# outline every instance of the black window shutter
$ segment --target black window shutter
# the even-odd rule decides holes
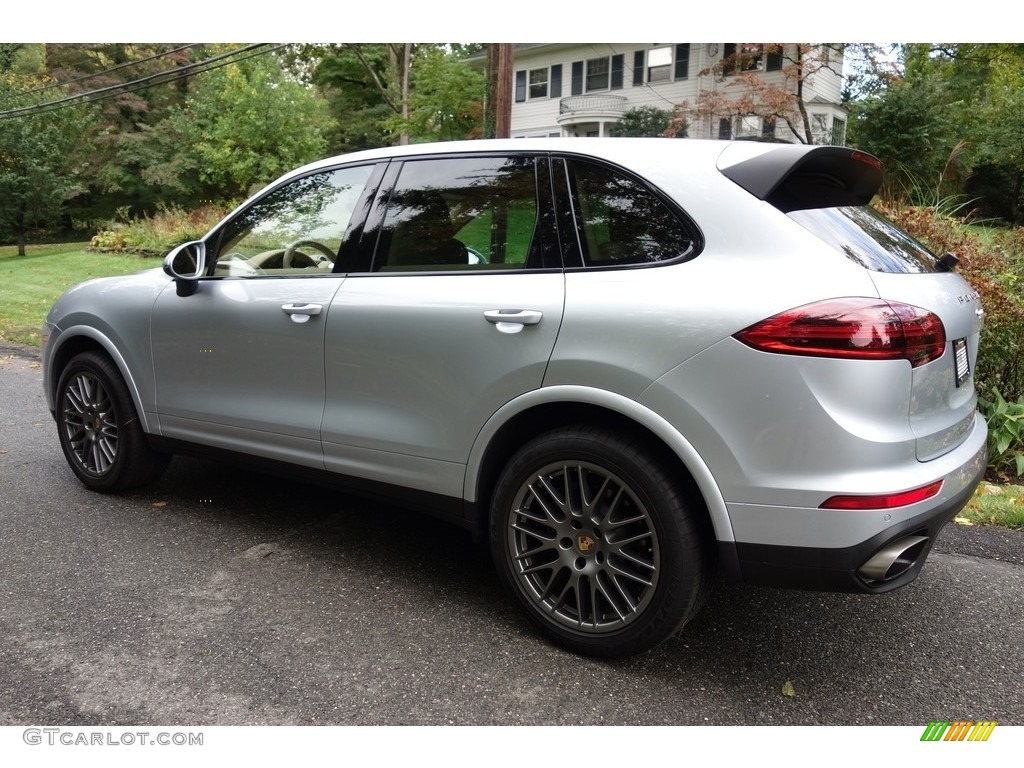
[[[690,44],[677,44],[675,50],[675,62],[674,79],[688,79],[688,69],[690,49]]]
[[[644,51],[641,50],[634,52],[633,73],[633,85],[636,86],[642,85],[644,80]]]
[[[515,73],[515,102],[522,102],[526,101],[527,74],[526,70],[520,70]]]
[[[611,89],[623,89],[624,65],[624,54],[618,54],[611,57],[611,72],[610,85]]]
[[[562,65],[553,65],[550,70],[550,98],[557,98],[561,97],[562,81]]]
[[[771,46],[767,54],[766,71],[781,71],[783,64],[783,52],[781,47],[777,47]]]
[[[725,43],[723,46],[723,74],[731,74],[739,70],[735,57],[736,51],[736,43]]]
[[[572,62],[571,77],[571,95],[580,95],[583,91],[583,79],[584,61]]]

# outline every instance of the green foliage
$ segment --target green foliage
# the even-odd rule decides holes
[[[1000,393],[996,390],[992,399],[979,396],[979,406],[989,426],[988,445],[989,451],[988,455],[989,469],[1001,475],[1024,476],[1024,396],[1012,402],[1006,401]]]
[[[1006,528],[1024,529],[1024,486],[1009,484],[994,485],[987,483],[982,483],[964,509],[960,512],[955,521],[960,524],[972,525],[976,524],[998,526]]]
[[[260,56],[206,73],[197,78],[184,107],[172,116],[167,127],[183,137],[205,197],[217,198],[246,196],[254,185],[264,185],[290,169],[323,156],[327,148],[326,135],[332,123],[326,103],[310,89],[285,73],[273,56]]]
[[[627,110],[619,121],[610,127],[609,132],[611,136],[636,137],[656,137],[664,135],[670,125],[673,115],[671,110],[660,109],[652,106],[643,106]],[[686,138],[687,128],[683,124],[674,136],[678,138]]]
[[[201,238],[230,211],[228,206],[206,205],[190,211],[174,205],[160,205],[154,214],[131,218],[122,215],[123,220],[111,222],[90,240],[90,248],[102,251],[121,251],[154,256],[163,254],[178,244]]]
[[[395,116],[384,123],[395,134],[407,133],[412,142],[457,140],[478,137],[480,130],[486,85],[483,72],[470,66],[442,48],[431,46],[419,46],[413,59],[407,119]]]
[[[59,227],[66,201],[80,190],[75,151],[88,124],[88,113],[82,109],[63,109],[42,114],[24,113],[0,117],[0,239],[17,242],[22,254],[29,234]],[[30,91],[45,84],[39,78],[18,75],[10,71],[0,74],[0,111],[28,107],[36,103]]]
[[[893,84],[881,93],[851,106],[851,119],[848,136],[850,144],[877,156],[884,164],[886,172],[882,196],[886,199],[906,200],[916,205],[926,205],[934,200],[934,191],[942,178],[946,163],[955,144],[955,129],[946,103],[947,97],[940,79],[922,76],[916,80],[907,79]]]

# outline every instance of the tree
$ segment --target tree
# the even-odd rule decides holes
[[[947,95],[940,80],[932,75],[921,74],[892,84],[881,93],[852,106],[850,144],[879,157],[886,170],[882,196],[888,199],[904,199],[917,204],[933,204],[937,198],[936,191],[941,182],[947,161],[956,144],[956,129],[947,106]]]
[[[152,130],[145,131],[135,146],[130,141],[127,149],[163,159],[146,167],[140,174],[147,183],[164,185],[203,198],[228,199],[247,196],[254,185],[263,185],[296,166],[324,156],[333,121],[324,99],[284,71],[274,55],[259,55],[194,77],[187,99]]]
[[[654,137],[664,135],[669,129],[673,119],[673,112],[652,106],[643,106],[631,109],[624,113],[621,119],[610,127],[609,132],[611,136],[632,137]],[[672,126],[671,135],[680,138],[685,138],[687,133],[687,126]]]
[[[485,85],[483,74],[442,48],[433,46],[420,46],[411,69],[411,85],[407,100],[407,117],[393,118],[385,123],[397,134],[404,134],[414,141],[438,141],[475,138],[480,133]]]
[[[476,134],[482,118],[482,89],[480,77],[462,62],[465,56],[477,50],[477,45],[396,43],[392,44],[348,44],[295,46],[288,52],[287,61],[290,69],[315,86],[327,100],[336,119],[336,131],[329,137],[330,151],[341,152],[418,141],[468,137]]]
[[[19,255],[24,255],[28,236],[32,232],[58,228],[67,200],[80,190],[79,173],[75,150],[88,126],[87,111],[80,108],[41,112],[23,111],[8,115],[0,115],[0,237],[10,237],[16,242]],[[9,69],[0,73],[0,111],[25,109],[34,103],[33,94],[26,92],[47,86],[47,80],[34,76],[20,75]]]
[[[804,100],[804,85],[825,69],[841,75],[843,45],[823,43],[736,43],[726,50],[721,60],[699,74],[715,76],[721,87],[702,90],[693,105],[680,105],[676,113],[681,116],[690,115],[695,119],[756,117],[771,124],[783,123],[800,143],[814,143],[815,136]]]

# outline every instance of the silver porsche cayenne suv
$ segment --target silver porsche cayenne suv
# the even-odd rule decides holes
[[[67,462],[86,487],[108,493],[151,483],[175,453],[216,456],[412,506],[486,537],[501,579],[533,623],[552,640],[576,652],[616,657],[649,649],[678,631],[699,610],[716,578],[779,586],[883,593],[916,578],[941,527],[966,503],[985,470],[986,425],[977,412],[973,377],[983,316],[978,294],[955,271],[955,256],[934,254],[868,207],[883,177],[878,159],[850,148],[664,139],[528,139],[406,146],[334,157],[293,171],[248,200],[203,238],[172,250],[161,269],[80,284],[57,301],[44,325],[45,391]]]

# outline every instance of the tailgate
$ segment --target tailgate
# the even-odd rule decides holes
[[[898,274],[870,272],[881,297],[921,307],[938,315],[944,325],[946,336],[946,348],[942,356],[913,370],[911,400],[909,417],[917,442],[917,458],[922,461],[930,460],[949,452],[965,439],[972,425],[977,404],[973,372],[977,357],[983,313],[978,293],[959,275],[949,272]]]

